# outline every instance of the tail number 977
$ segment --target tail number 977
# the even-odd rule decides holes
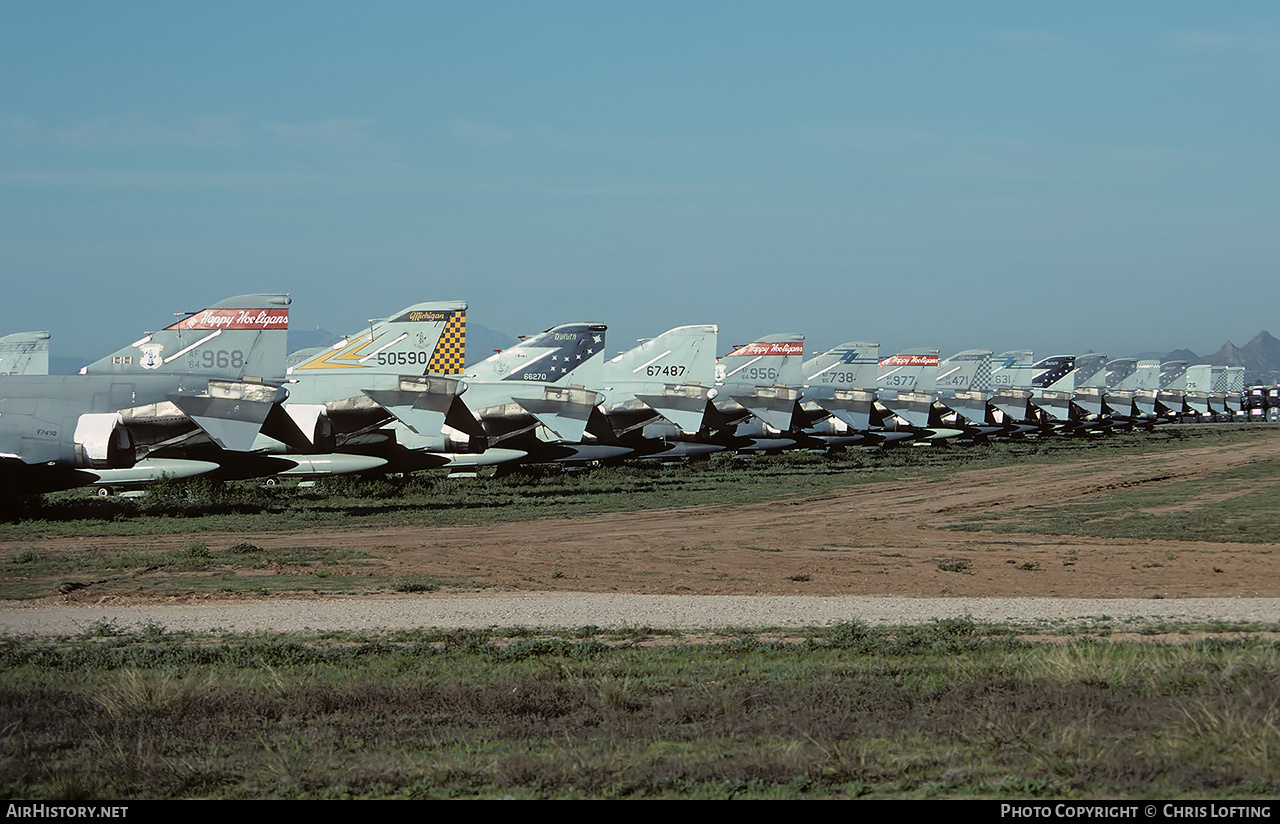
[[[412,351],[386,352],[377,353],[376,360],[378,365],[386,366],[409,365],[426,365],[430,359],[430,355],[427,351],[413,350]]]

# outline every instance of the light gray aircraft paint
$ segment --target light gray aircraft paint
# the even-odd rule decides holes
[[[332,346],[295,352],[289,356],[289,399],[284,408],[307,441],[314,446],[335,445],[356,434],[386,425],[393,417],[373,397],[400,398],[405,391],[413,391],[419,414],[414,416],[413,434],[432,441],[431,447],[446,452],[449,446],[441,434],[445,419],[462,386],[458,379],[463,368],[467,303],[461,301],[431,301],[405,307],[387,318],[370,320],[366,328],[351,334]],[[341,457],[321,459],[317,454],[307,460],[311,468],[323,467],[329,470],[361,471],[382,465],[359,466],[357,456],[344,453]],[[270,447],[270,451],[283,451],[284,443]],[[413,390],[405,390],[403,383],[412,383]]]
[[[1090,353],[1076,356],[1074,364],[1074,401],[1085,413],[1088,420],[1099,421],[1108,413],[1105,399],[1107,388],[1107,372],[1108,356],[1104,353]]]
[[[781,333],[765,336],[752,343],[735,348],[721,359],[716,368],[717,396],[712,400],[718,412],[727,418],[742,421],[749,415],[754,415],[770,429],[780,433],[788,432],[793,428],[803,391],[803,333]],[[774,434],[766,430],[759,434]]]
[[[617,438],[653,422],[656,414],[688,434],[696,434],[702,429],[708,403],[715,395],[716,350],[718,327],[714,325],[690,325],[671,329],[604,363],[602,367],[604,391],[609,400],[601,407]]]
[[[820,422],[819,411],[831,416],[840,424],[826,427],[826,433],[835,436],[849,436],[870,430],[872,409],[875,399],[874,388],[879,372],[879,343],[874,341],[851,341],[836,346],[802,363],[804,393],[803,408],[815,422]]]
[[[50,333],[47,331],[18,332],[0,338],[0,375],[47,375],[49,371],[49,347]]]
[[[935,372],[925,371],[918,388],[935,396],[937,401],[955,413],[955,419],[945,414],[941,418],[955,426],[972,430],[975,435],[997,434],[1005,428],[998,426],[988,426],[988,405],[992,383],[992,350],[972,349],[960,352],[940,362]]]
[[[539,424],[545,428],[551,440],[567,443],[581,443],[591,411],[606,398],[599,390],[603,383],[602,362],[607,327],[603,324],[572,323],[557,326],[466,368],[462,379],[465,383],[463,402],[490,448],[532,434]],[[403,422],[412,426],[420,417],[407,394],[395,403],[383,403]]]
[[[467,386],[461,379],[465,358],[467,304],[463,301],[428,301],[408,306],[383,319],[370,320],[366,328],[347,336],[334,346],[296,352],[289,356],[290,399],[285,408],[303,433],[314,432],[311,441],[343,447],[343,452],[290,453],[288,457],[299,465],[278,475],[338,474],[376,470],[405,471],[428,468],[484,466],[525,457],[521,451],[498,449],[475,453],[471,439],[460,433],[454,438],[445,432],[450,415],[469,414],[458,398]]]
[[[930,429],[934,397],[925,392],[917,391],[917,386],[927,371],[936,373],[939,362],[939,350],[935,348],[914,348],[880,360],[880,374],[876,382],[878,403],[913,429],[923,432]],[[960,434],[957,430],[947,435]]]
[[[0,489],[7,494],[27,494],[81,486],[99,479],[93,470],[128,469],[136,463],[139,434],[198,428],[224,450],[248,450],[272,406],[282,399],[289,298],[282,294],[240,296],[224,300],[144,337],[85,367],[78,375],[0,375]]]

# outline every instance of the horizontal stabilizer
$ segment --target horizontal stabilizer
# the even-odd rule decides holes
[[[636,398],[687,433],[696,433],[701,430],[709,401],[713,396],[714,390],[700,385],[664,385],[661,394],[636,394]]]
[[[794,414],[799,401],[804,394],[796,388],[784,386],[757,386],[751,394],[738,394],[732,396],[732,400],[744,407],[766,424],[780,431],[789,431],[792,427]]]
[[[590,390],[573,387],[545,386],[541,396],[527,397],[514,397],[513,401],[519,405],[562,441],[577,442],[582,440],[592,411],[602,399],[601,394]]]
[[[947,401],[947,406],[959,414],[967,421],[972,424],[983,424],[987,419],[987,405],[989,397],[987,393],[974,390],[962,390],[954,393]]]
[[[828,393],[815,395],[815,389],[809,389],[806,394],[806,399],[812,401],[854,431],[864,431],[869,429],[871,425],[870,420],[875,394],[869,391],[852,389],[836,389]]]
[[[363,390],[365,394],[416,433],[422,435],[433,435],[441,432],[455,397],[465,391],[466,385],[460,380],[436,376],[402,377],[397,388],[392,390]]]
[[[1056,421],[1065,421],[1071,418],[1070,408],[1073,394],[1066,392],[1043,390],[1035,397],[1034,404],[1043,410],[1050,419]]]
[[[918,428],[928,428],[933,401],[932,396],[924,393],[912,392],[888,392],[879,394],[879,401],[886,407],[904,419],[912,426]]]
[[[1085,388],[1075,390],[1075,405],[1094,416],[1102,415],[1103,409],[1103,398],[1106,394],[1106,390],[1092,386],[1085,386]]]
[[[1028,404],[1032,394],[1028,389],[1001,389],[992,395],[990,402],[995,407],[1005,416],[1015,422],[1023,421],[1028,419]]]
[[[278,387],[259,383],[210,380],[208,384],[209,392],[204,395],[191,395],[173,394],[166,396],[219,446],[230,451],[246,451],[250,450],[274,404],[283,400],[287,393]]]

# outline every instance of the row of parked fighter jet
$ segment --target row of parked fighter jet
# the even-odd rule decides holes
[[[558,326],[464,367],[466,303],[458,301],[415,304],[328,347],[285,354],[290,299],[284,295],[249,295],[228,299],[146,336],[70,376],[48,375],[48,333],[27,333],[0,338],[0,495],[32,494],[93,484],[103,488],[211,472],[225,478],[411,471],[547,461],[577,462],[639,457],[693,457],[717,452],[880,445],[899,441],[999,438],[1048,433],[1079,434],[1151,425],[1176,416],[1211,418],[1239,410],[1244,371],[1155,361],[1108,361],[1104,354],[1034,360],[1031,352],[966,351],[941,361],[936,349],[917,349],[882,359],[874,342],[849,342],[805,360],[803,334],[769,335],[717,358],[717,326],[697,325],[675,328],[611,359],[605,359],[605,324],[575,323]]]

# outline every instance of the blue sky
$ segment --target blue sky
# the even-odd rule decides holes
[[[1031,348],[1043,355],[1094,350],[1120,355],[1185,346],[1205,355],[1280,322],[1280,7],[1271,2],[659,2],[497,2],[9,2],[0,7],[0,332],[50,328],[55,355],[98,357],[184,311],[244,292],[291,292],[294,326],[348,332],[417,300],[468,299],[472,321],[515,336],[573,320],[608,322],[611,352],[679,324],[719,323],[722,349],[771,332],[803,331],[811,351],[853,339],[880,339],[885,350],[934,345],[942,350]]]

